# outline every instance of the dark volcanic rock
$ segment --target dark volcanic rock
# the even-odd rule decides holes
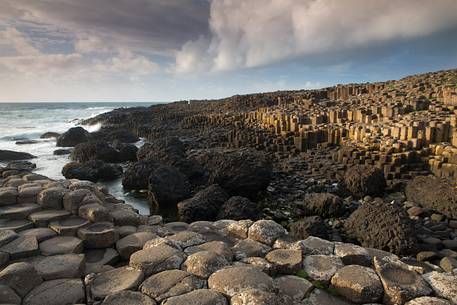
[[[7,150],[0,150],[0,161],[6,161],[25,160],[34,158],[36,157],[28,153],[23,152],[19,152]]]
[[[222,205],[218,214],[217,219],[229,219],[238,220],[247,219],[256,220],[260,218],[261,214],[259,209],[256,204],[252,202],[247,198],[239,196],[233,196]]]
[[[129,189],[147,189],[149,183],[148,179],[150,175],[156,167],[158,167],[160,163],[156,161],[150,160],[143,160],[130,164],[126,170],[123,175],[122,182],[124,188]]]
[[[354,165],[345,172],[344,178],[344,182],[346,187],[355,197],[360,198],[369,195],[371,196],[382,195],[386,185],[386,182],[382,171],[372,166],[366,165]]]
[[[185,176],[174,167],[166,165],[158,165],[152,172],[149,177],[149,190],[148,194],[152,210],[158,210],[158,206],[167,206],[174,205],[190,196],[191,189],[190,185]]]
[[[112,145],[119,153],[119,160],[121,160],[121,162],[133,161],[137,161],[137,155],[138,149],[135,145],[122,143],[118,141],[114,141]]]
[[[89,139],[89,132],[83,128],[81,127],[75,127],[71,128],[67,131],[57,138],[57,141],[56,146],[63,147],[73,147],[81,143],[87,142]]]
[[[320,237],[326,239],[330,236],[327,228],[322,218],[318,216],[309,216],[311,217],[306,217],[298,221],[291,223],[289,228],[291,236],[301,239],[305,239],[310,236]]]
[[[223,188],[231,195],[235,196],[237,195],[254,199],[259,191],[265,190],[270,181],[272,169],[271,163],[263,152],[248,149],[236,150],[223,150],[215,149],[213,150],[205,150],[196,157],[198,161],[208,170],[209,174],[208,182],[212,184],[218,184]]]
[[[55,138],[57,139],[60,135],[60,133],[54,132],[47,132],[43,134],[39,137],[42,139],[46,139]]]
[[[40,142],[36,140],[32,140],[29,139],[25,140],[20,140],[15,142],[16,145],[20,145],[35,144]]]
[[[223,205],[229,198],[225,192],[220,186],[216,185],[211,185],[205,189],[195,194],[192,198],[182,201],[178,205],[178,213],[181,221],[187,222],[191,222],[195,221],[204,220],[214,221],[217,217],[218,213],[220,209]]]
[[[91,139],[93,139],[97,141],[101,141],[101,140],[105,141],[110,142],[118,141],[122,143],[134,143],[138,141],[139,141],[139,137],[134,134],[126,129],[122,128],[112,129],[114,128],[108,127],[102,127],[99,131],[91,133]]]
[[[73,149],[58,149],[54,151],[53,154],[56,155],[64,155],[71,154],[72,150]]]
[[[12,161],[14,162],[9,162],[6,167],[6,168],[10,170],[27,171],[31,171],[35,169],[36,168],[36,164],[28,161]]]
[[[346,221],[344,227],[348,236],[354,238],[360,242],[362,246],[372,248],[383,250],[402,255],[410,253],[415,249],[416,243],[416,239],[415,230],[413,224],[406,213],[402,208],[391,204],[380,202],[365,203],[357,209]]]
[[[95,182],[99,180],[112,180],[118,178],[122,173],[122,167],[116,165],[108,164],[100,160],[92,160],[87,162],[82,163],[76,162],[72,162],[65,165],[62,170],[62,174],[68,179],[74,179],[87,180]]]
[[[447,216],[447,217],[457,219],[457,190],[444,181],[433,176],[419,176],[408,182],[405,191],[407,197],[409,201],[412,201],[424,207],[433,209]]]
[[[97,142],[89,142],[83,143],[76,145],[71,155],[71,159],[75,161],[81,162],[85,162],[91,160],[101,160],[105,162],[112,163],[119,162],[119,152],[106,142],[99,141]]]
[[[203,170],[199,164],[193,160],[187,159],[186,149],[184,143],[174,136],[170,138],[161,138],[156,140],[151,143],[146,143],[139,149],[137,154],[138,160],[152,160],[176,167],[178,169],[192,182],[198,181],[203,174]]]
[[[318,215],[324,218],[341,217],[346,211],[343,200],[339,197],[333,194],[327,193],[312,193],[305,196],[302,208],[305,214],[309,216]]]

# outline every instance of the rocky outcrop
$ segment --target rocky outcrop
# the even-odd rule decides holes
[[[397,254],[408,254],[415,250],[417,240],[414,227],[411,221],[405,211],[399,207],[388,203],[376,202],[372,202],[364,204],[354,211],[346,221],[344,227],[347,235],[356,239],[360,242],[362,246],[385,250]]]
[[[306,194],[303,203],[300,207],[303,211],[305,215],[310,216],[316,215],[320,216],[324,218],[341,217],[346,211],[344,203],[342,199],[336,195],[328,193],[309,193],[311,194]]]
[[[0,161],[10,161],[23,160],[32,159],[36,157],[28,153],[22,152],[13,151],[7,150],[0,150]]]
[[[81,163],[77,162],[72,162],[65,165],[62,170],[62,174],[68,179],[74,179],[87,180],[95,182],[101,180],[112,180],[117,178],[122,175],[122,167],[115,165],[106,163],[100,160],[92,160],[90,161]]]
[[[92,160],[101,160],[108,163],[115,163],[131,161],[136,161],[136,153],[137,149],[135,145],[129,144],[124,144],[118,143],[117,146],[119,150],[115,148],[107,142],[98,141],[96,142],[92,142],[82,143],[77,145],[72,152],[70,157],[75,161],[80,162],[86,162]]]
[[[150,173],[148,187],[148,196],[151,206],[155,212],[158,210],[159,206],[164,207],[174,207],[179,202],[189,197],[191,192],[191,187],[185,176],[174,167],[166,165],[159,165]]]
[[[130,164],[125,171],[122,178],[122,184],[124,188],[129,189],[148,189],[149,181],[149,177],[151,174],[160,164],[159,162],[151,160],[140,160],[140,161]]]
[[[344,179],[344,183],[346,187],[351,193],[354,197],[361,198],[368,195],[371,196],[378,196],[382,194],[386,186],[386,181],[382,171],[372,166],[366,165],[354,165],[345,172]]]
[[[229,219],[238,220],[247,219],[256,220],[260,218],[262,214],[257,205],[251,201],[247,198],[239,196],[234,196],[229,198],[221,207],[218,214],[217,219]]]
[[[408,182],[404,192],[409,200],[415,202],[423,207],[435,210],[447,216],[447,217],[457,219],[457,190],[446,182],[433,176],[419,176]]]
[[[198,153],[195,158],[209,173],[208,182],[212,184],[218,184],[232,196],[241,196],[254,199],[260,191],[264,191],[270,182],[272,167],[271,163],[264,153],[248,149],[238,150],[225,150],[215,149],[202,151]]]
[[[186,222],[191,222],[201,220],[214,220],[216,219],[220,209],[227,200],[229,199],[227,194],[225,192],[220,186],[216,185],[211,185],[205,189],[195,194],[192,198],[182,201],[178,203],[178,212],[180,220]]]
[[[108,127],[103,127],[99,130],[95,132],[91,133],[90,138],[98,141],[115,142],[116,141],[122,143],[134,143],[139,141],[139,137],[134,134],[128,130],[124,128],[114,128],[107,126]]]
[[[81,143],[83,143],[89,141],[89,132],[83,128],[81,127],[73,127],[58,137],[56,145],[60,147],[73,147]]]

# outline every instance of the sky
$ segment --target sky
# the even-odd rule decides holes
[[[167,102],[177,100],[219,98],[239,94],[291,89],[313,89],[343,83],[378,81],[400,78],[411,74],[446,69],[457,68],[457,0],[160,0],[0,0],[0,102],[73,101]]]

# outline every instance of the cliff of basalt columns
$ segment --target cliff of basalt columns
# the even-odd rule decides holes
[[[457,69],[410,76],[396,81],[342,85],[316,90],[283,91],[237,96],[219,100],[191,100],[147,107],[117,109],[86,121],[90,124],[102,123],[100,131],[90,133],[80,127],[73,128],[57,138],[57,145],[65,148],[71,160],[62,170],[66,180],[54,180],[33,173],[34,165],[29,161],[12,161],[0,171],[0,304],[195,304],[199,305],[328,304],[457,304]],[[151,216],[139,215],[134,208],[113,196],[96,181],[119,178],[126,190],[144,191],[150,203]],[[159,216],[165,210],[174,212]]]

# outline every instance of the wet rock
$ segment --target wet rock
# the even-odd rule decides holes
[[[73,127],[75,128],[71,128],[57,138],[56,146],[63,147],[73,147],[81,143],[86,142],[89,140],[89,132],[84,129],[85,128],[79,127]]]
[[[9,161],[22,160],[26,160],[31,159],[36,157],[28,153],[22,152],[13,151],[7,150],[0,150],[0,161]]]
[[[175,269],[179,269],[181,265],[185,258],[185,256],[183,253],[176,249],[166,245],[160,245],[153,247],[138,251],[132,254],[130,258],[130,266],[138,270],[143,271],[146,275],[150,275],[156,273],[166,270]]]
[[[266,291],[272,291],[274,287],[273,279],[255,267],[229,267],[217,271],[210,276],[208,280],[208,287],[213,290],[231,297],[238,293],[250,288],[263,290]]]
[[[189,197],[191,189],[190,185],[185,176],[174,167],[166,165],[158,165],[151,173],[149,177],[148,196],[151,205],[156,211],[160,207],[174,207],[179,202]]]
[[[25,171],[32,171],[36,168],[36,164],[28,161],[12,161],[7,164],[6,167],[8,170]]]
[[[402,208],[385,203],[374,203],[365,204],[358,208],[346,221],[344,227],[348,235],[356,239],[365,247],[375,248],[389,251],[396,254],[407,254],[412,252],[415,248],[417,242],[415,234],[415,230],[411,221]]]
[[[288,233],[282,226],[275,222],[271,220],[259,220],[250,226],[248,234],[249,238],[271,246],[275,241],[275,240],[284,235]]]
[[[101,129],[95,132],[91,133],[91,139],[96,139],[105,141],[109,142],[132,143],[139,141],[139,138],[135,134],[128,130],[124,128],[115,128],[112,126],[106,126],[105,128],[103,125]]]
[[[145,294],[156,300],[158,303],[169,298],[187,293],[193,290],[200,289],[205,286],[205,281],[197,278],[190,273],[180,270],[167,270],[151,276],[142,283],[140,290]]]
[[[435,294],[440,297],[447,299],[454,303],[457,303],[457,276],[449,273],[441,273],[434,271],[423,275],[423,277],[432,288]]]
[[[37,272],[33,266],[28,263],[20,262],[11,264],[1,271],[0,272],[0,285],[5,285],[11,288],[21,297],[23,297],[31,290],[42,283],[42,279]]]
[[[457,190],[439,178],[432,176],[419,176],[408,182],[405,191],[408,200],[412,201],[424,207],[436,210],[450,218],[457,218]]]
[[[198,305],[227,305],[228,303],[226,299],[223,296],[216,292],[208,289],[199,289],[185,294],[167,299],[162,305],[185,305],[189,304]]]
[[[304,270],[308,275],[310,279],[327,283],[329,282],[336,272],[344,266],[340,258],[336,256],[330,255],[310,255],[305,257],[303,264]]]
[[[224,202],[228,200],[228,196],[227,195],[222,188],[217,185],[212,185],[195,194],[192,198],[182,201],[178,203],[178,212],[180,220],[186,222],[192,222],[200,220],[205,220],[214,221],[216,218],[218,213]]]
[[[219,255],[214,252],[210,251],[202,251],[189,255],[183,265],[184,270],[186,270],[192,274],[198,277],[203,278],[208,278],[211,274],[220,269],[230,264],[228,262],[224,257]]]
[[[261,217],[261,213],[259,209],[256,204],[252,202],[247,198],[239,196],[233,196],[223,204],[217,216],[217,219],[225,219],[240,220],[247,219],[256,220]]]
[[[309,216],[297,221],[290,224],[289,229],[291,235],[299,239],[305,239],[309,237],[309,236],[313,236],[323,238],[328,238],[329,234],[327,227],[323,219],[319,216]]]
[[[57,156],[67,155],[71,154],[72,150],[73,149],[58,149],[53,151],[53,154]]]
[[[302,205],[300,207],[306,215],[311,216],[317,215],[324,218],[341,217],[345,213],[346,209],[344,203],[342,199],[336,195],[328,193],[312,193],[306,195]]]
[[[97,274],[91,285],[90,289],[93,297],[96,299],[102,299],[107,296],[121,291],[130,290],[136,290],[144,279],[144,275],[142,271],[136,270],[132,268],[126,267],[121,267],[109,271]]]
[[[46,132],[41,135],[40,134],[40,139],[44,139],[57,138],[60,136],[60,133],[54,132]]]
[[[104,163],[103,161],[99,160],[93,160],[86,162],[82,163],[76,162],[72,162],[68,163],[64,166],[62,170],[62,174],[65,178],[70,179],[74,179],[87,180],[91,181],[96,182],[100,180],[114,180],[122,175],[122,167],[116,165]]]
[[[80,279],[57,279],[55,280],[47,281],[36,287],[24,298],[23,303],[25,305],[40,305],[45,304],[50,305],[73,304],[84,302],[85,298],[84,286]]]
[[[371,268],[354,265],[349,265],[338,270],[331,280],[331,285],[336,288],[337,293],[354,303],[361,304],[378,302],[382,296],[384,291],[380,280],[378,276]]]
[[[344,183],[346,187],[354,196],[358,198],[362,198],[368,195],[373,196],[382,195],[383,192],[386,185],[386,182],[383,173],[378,169],[372,166],[366,165],[355,165],[347,170],[344,176]]]

